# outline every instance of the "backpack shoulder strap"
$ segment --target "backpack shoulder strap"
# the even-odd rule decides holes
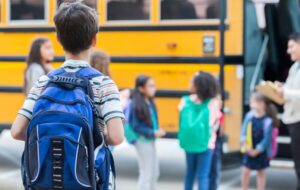
[[[54,70],[50,72],[49,72],[47,76],[50,78],[57,75],[60,75],[66,72],[65,71],[63,68],[59,68]]]
[[[93,78],[103,76],[103,74],[96,70],[90,67],[85,67],[76,72],[76,75],[77,77],[87,81],[87,94],[89,98],[91,106],[92,106],[94,121],[94,131],[93,131],[95,147],[96,147],[102,144],[106,145],[104,136],[104,132],[103,129],[98,126],[99,122],[100,114],[96,107],[96,105],[94,101],[94,95],[93,91],[92,86],[89,80],[90,80]]]
[[[90,79],[101,76],[103,76],[103,74],[95,69],[94,69],[90,67],[87,67],[83,68],[81,70],[77,71],[77,75],[81,77],[84,77]]]
[[[264,129],[267,129],[271,124],[272,126],[272,119],[270,117],[266,117],[264,120]]]

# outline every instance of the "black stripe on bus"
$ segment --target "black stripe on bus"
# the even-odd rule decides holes
[[[176,132],[168,132],[165,134],[167,135],[162,138],[172,139],[176,139],[178,137],[178,133]]]
[[[156,97],[165,98],[178,98],[188,94],[190,93],[188,91],[178,90],[158,90],[156,96]],[[0,93],[21,93],[23,92],[23,88],[20,86],[0,86]]]
[[[209,31],[218,31],[219,29],[219,25],[169,25],[152,26],[148,25],[146,26],[107,26],[99,27],[99,32],[104,32],[133,31],[196,31],[200,30]],[[13,32],[17,33],[22,32],[46,32],[44,33],[51,32],[55,32],[55,27],[0,27],[0,32]],[[226,25],[226,30],[228,30],[230,26]]]
[[[158,90],[156,94],[156,97],[161,98],[180,98],[185,95],[188,95],[189,93],[188,91],[180,90]]]
[[[219,57],[178,57],[158,56],[114,56],[110,59],[112,59],[112,63],[123,63],[142,64],[146,64],[150,63],[155,64],[169,63],[178,64],[184,63],[197,64],[205,63],[214,64],[219,64]],[[0,62],[25,62],[27,57],[23,56],[0,56]],[[237,55],[227,55],[225,58],[225,63],[228,64],[242,64],[243,62],[243,56]],[[66,59],[62,56],[59,56],[55,57],[54,62],[62,62]]]
[[[25,62],[27,58],[26,56],[0,56],[0,62]],[[64,62],[65,58],[62,56],[57,56],[54,58],[54,62]]]
[[[176,57],[158,56],[128,57],[117,57],[117,56],[111,58],[113,63],[192,63],[197,64],[204,63],[219,64],[219,57]],[[243,56],[242,56],[229,55],[225,57],[225,63],[230,64],[239,64],[243,63]]]
[[[11,129],[11,125],[13,124],[5,123],[0,123],[0,132],[5,129]]]
[[[19,86],[0,86],[0,93],[23,93],[23,87]]]

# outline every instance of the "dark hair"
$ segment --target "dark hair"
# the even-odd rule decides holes
[[[266,105],[266,109],[265,111],[268,116],[272,118],[272,123],[273,127],[280,127],[281,124],[279,119],[278,118],[278,111],[275,105],[266,97],[262,94],[258,92],[253,92],[255,93],[252,93],[251,97],[255,99],[256,101],[260,101],[265,103]]]
[[[199,99],[204,100],[208,100],[213,98],[217,95],[219,91],[219,87],[216,79],[211,74],[201,71],[200,71],[195,74],[193,81],[196,93]]]
[[[294,33],[289,36],[289,40],[294,40],[292,41],[300,42],[300,33]]]
[[[110,77],[110,73],[109,69],[110,59],[109,55],[102,51],[96,51],[94,52],[93,52],[90,58],[90,65],[94,68],[98,70],[105,75]]]
[[[67,3],[72,3],[80,1],[83,1],[81,0],[57,0],[56,3],[57,1],[56,5],[57,3],[57,8],[58,8],[62,5],[60,4]]]
[[[42,65],[42,57],[40,49],[41,51],[41,46],[45,43],[49,41],[49,39],[40,37],[38,38],[37,38],[32,42],[29,53],[27,59],[27,69],[32,63],[36,63]]]
[[[46,72],[47,72],[45,68],[42,63],[42,58],[43,60],[41,53],[41,46],[45,43],[49,41],[49,39],[41,37],[37,38],[32,42],[28,56],[26,61],[27,65],[25,70],[24,71],[24,82],[23,89],[25,90],[27,87],[27,77],[26,73],[31,64],[33,64],[33,63],[41,65],[46,74]]]
[[[61,4],[59,8],[54,17],[54,20],[58,39],[62,45],[65,51],[67,51],[73,54],[77,54],[81,52],[90,48],[92,43],[93,38],[94,38],[98,31],[98,17],[96,11],[84,4],[80,1],[76,1],[67,1]]]
[[[145,95],[140,91],[140,88],[142,88],[146,86],[147,82],[151,79],[149,76],[141,75],[137,77],[135,83],[135,87],[132,94],[132,101],[134,109],[134,113],[135,113],[138,119],[144,122],[150,127],[152,127],[152,124],[150,112],[148,106],[148,105],[145,99]],[[150,102],[154,104],[153,99],[150,99]]]

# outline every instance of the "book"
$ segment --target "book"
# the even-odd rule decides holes
[[[278,89],[279,87],[274,83],[270,81],[262,81],[256,88],[256,90],[268,98],[272,101],[280,105],[283,105],[285,101],[284,100],[283,96],[282,96],[278,93]]]

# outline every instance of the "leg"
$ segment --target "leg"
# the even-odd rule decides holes
[[[244,167],[242,171],[242,190],[248,190],[250,180],[250,176],[251,170],[249,168],[245,167]]]
[[[221,174],[222,158],[222,143],[220,140],[216,142],[216,147],[214,151],[211,165],[210,178],[210,190],[217,190],[219,183]]]
[[[300,155],[299,146],[298,146],[300,143],[300,123],[298,123],[294,124],[288,125],[291,138],[291,146],[293,158],[295,165],[295,171],[297,176],[298,182],[297,190],[300,190]]]
[[[155,143],[154,141],[152,145],[153,149],[153,159],[152,157],[153,163],[153,168],[152,166],[153,170],[152,175],[151,190],[156,190],[157,188],[157,182],[159,178],[160,174],[160,171],[159,158],[158,159],[156,148]]]
[[[186,166],[185,183],[185,190],[193,190],[193,186],[196,173],[196,154],[190,153],[186,153]]]
[[[138,190],[152,190],[151,187],[151,182],[152,176],[151,176],[153,169],[153,167],[151,163],[153,163],[151,158],[153,153],[152,150],[153,150],[151,144],[146,142],[137,141],[136,145],[135,143],[135,149],[136,147],[138,157],[139,173],[138,186]]]
[[[201,190],[209,190],[209,185],[210,181],[209,179],[211,166],[212,158],[212,150],[209,150],[203,153],[198,154],[197,159],[197,171],[198,185],[198,189]]]
[[[257,190],[265,190],[266,183],[266,179],[265,170],[259,170],[257,173]]]

